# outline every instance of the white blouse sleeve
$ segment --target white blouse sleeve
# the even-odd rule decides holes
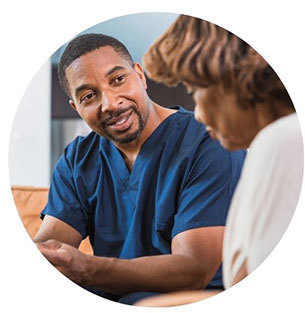
[[[269,255],[281,238],[289,223],[296,207],[300,191],[303,173],[303,150],[301,134],[296,116],[293,114],[272,124],[259,133],[251,145],[244,167],[239,184],[234,195],[229,212],[223,250],[224,266],[224,283],[226,288],[230,287],[243,262],[247,260],[247,268],[250,273]]]

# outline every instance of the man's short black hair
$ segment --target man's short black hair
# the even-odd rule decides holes
[[[121,42],[114,38],[106,35],[100,34],[91,33],[91,34],[80,35],[71,41],[66,48],[62,56],[58,65],[58,74],[59,82],[61,86],[68,96],[71,97],[65,72],[66,68],[75,60],[83,55],[99,48],[107,46],[111,46],[120,56],[124,58],[133,66],[133,61],[131,56],[127,49]]]

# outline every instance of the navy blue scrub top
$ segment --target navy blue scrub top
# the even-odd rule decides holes
[[[232,195],[239,178],[245,155],[244,151],[230,152],[222,148],[218,141],[212,140],[206,131],[205,126],[196,122],[192,113],[180,108],[177,112],[171,115],[161,123],[143,145],[130,173],[125,164],[122,155],[112,142],[92,132],[86,137],[78,137],[68,145],[58,162],[54,171],[47,204],[42,214],[56,217],[76,229],[84,238],[89,235],[95,255],[128,259],[144,256],[171,254],[171,240],[178,234],[189,229],[201,227],[225,225],[228,210]],[[222,275],[220,268],[208,286],[222,288]]]

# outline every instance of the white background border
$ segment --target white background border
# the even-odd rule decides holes
[[[2,201],[1,232],[1,312],[8,312],[74,312],[83,312],[87,310],[121,310],[133,312],[143,309],[113,303],[84,291],[54,270],[40,254],[29,239],[16,212],[9,189],[8,168],[8,151],[10,130],[17,107],[31,79],[55,50],[78,33],[94,25],[110,18],[132,13],[161,11],[194,15],[215,23],[231,31],[246,41],[266,59],[279,75],[289,92],[296,107],[301,124],[305,125],[304,120],[305,60],[304,38],[305,22],[302,1],[191,1],[146,1],[56,1],[28,1],[8,1],[2,4],[1,13],[1,135],[2,142],[1,165],[1,197]],[[303,282],[305,277],[304,264],[304,192],[302,192],[296,213],[283,239],[267,260],[251,275],[235,287],[215,297],[196,304],[167,309],[167,311],[184,312],[191,310],[195,312],[245,312],[256,312],[260,310],[274,312],[290,311],[297,312],[304,310],[304,287]]]

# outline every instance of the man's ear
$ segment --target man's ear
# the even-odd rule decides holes
[[[147,88],[147,84],[146,79],[143,68],[142,67],[139,63],[134,63],[133,67],[136,72],[141,80],[145,88],[146,90]]]
[[[74,104],[73,100],[70,99],[69,101],[69,105],[76,111],[77,111],[75,103]]]

